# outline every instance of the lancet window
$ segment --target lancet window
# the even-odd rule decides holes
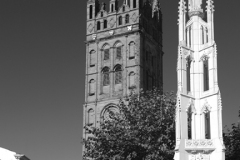
[[[205,138],[207,139],[211,139],[210,126],[210,114],[209,110],[206,114],[205,112]]]
[[[94,122],[94,110],[93,109],[89,109],[87,115],[87,124],[93,124]]]
[[[128,13],[125,17],[125,24],[128,24],[129,22],[129,17]]]
[[[109,86],[110,84],[110,76],[109,71],[110,71],[108,67],[106,67],[102,70],[102,74],[103,86]]]
[[[191,76],[190,72],[191,68],[191,60],[189,56],[186,60],[187,61],[186,66],[187,75],[186,73],[187,77],[186,80],[187,78],[187,92],[190,92],[191,90]]]
[[[118,19],[118,24],[121,25],[122,25],[122,17],[121,15]]]
[[[209,62],[208,57],[205,57],[203,60],[203,79],[204,91],[208,91],[209,89]]]
[[[129,88],[133,88],[135,85],[135,73],[133,72],[132,71],[129,75]]]
[[[91,96],[95,95],[95,80],[93,79],[92,78],[89,82],[89,96]]]
[[[97,23],[97,30],[100,30],[101,28],[101,24],[99,20]]]
[[[104,20],[104,29],[108,28],[107,27],[107,20]]]
[[[135,57],[135,43],[133,42],[132,41],[129,45],[129,59],[134,59]]]
[[[115,84],[121,84],[122,82],[122,70],[120,65],[117,65],[114,70],[115,74]]]
[[[89,61],[90,64],[90,67],[94,67],[96,62],[96,55],[94,50],[92,50],[89,55],[90,57],[89,56],[90,61],[89,59],[90,63]]]
[[[133,8],[136,8],[137,4],[136,5],[136,0],[133,0]]]
[[[93,16],[93,7],[94,6],[90,5],[89,10],[89,19],[92,19],[93,18],[92,14]]]
[[[109,60],[110,56],[109,52],[109,48],[105,48],[107,49],[104,49],[104,60]]]

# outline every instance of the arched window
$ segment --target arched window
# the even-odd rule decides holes
[[[97,23],[97,30],[100,30],[101,28],[101,24],[99,20]]]
[[[205,40],[204,33],[205,31],[203,26],[201,26],[202,38],[202,44],[204,44],[204,38]]]
[[[104,20],[104,29],[108,28],[107,27],[107,20]]]
[[[191,90],[191,77],[190,73],[191,65],[191,60],[189,56],[186,61],[187,61],[186,65],[187,71],[187,92],[190,92]]]
[[[208,34],[208,29],[206,27],[206,42],[207,44],[209,40],[208,37],[209,39]]]
[[[189,47],[191,47],[191,41],[192,37],[191,39],[192,33],[192,29],[190,25],[189,30]]]
[[[206,56],[203,61],[203,77],[204,91],[208,91],[209,89],[209,66],[208,59]]]
[[[120,16],[118,20],[119,21],[119,25],[122,25],[122,16]]]
[[[128,13],[125,17],[125,24],[128,24],[129,22],[129,17]]]
[[[129,45],[129,59],[134,59],[135,57],[135,43],[133,42],[132,41]]]
[[[90,5],[89,12],[89,19],[92,19],[93,17],[93,7],[94,6]]]
[[[132,71],[129,75],[129,88],[131,89],[135,87],[135,73],[133,72]]]
[[[94,110],[93,109],[89,109],[87,115],[88,115],[87,118],[87,124],[93,124],[94,122]]]
[[[103,12],[101,12],[101,17],[103,17]]]
[[[90,58],[89,62],[90,60],[89,64],[90,62],[90,67],[94,67],[96,63],[96,55],[94,50],[93,49],[90,53]]]
[[[207,139],[211,139],[210,126],[210,114],[209,110],[206,114],[205,112],[205,138]]]
[[[125,7],[124,5],[122,11],[125,12]]]
[[[119,42],[116,46],[116,59],[121,59],[122,57],[122,44],[120,43]]]
[[[110,79],[109,75],[110,77],[109,72],[110,71],[108,67],[105,67],[102,72],[103,77],[102,75],[103,86],[109,86],[110,84]]]
[[[105,48],[104,51],[104,60],[109,60],[110,56],[110,52],[109,54],[110,49],[109,48]]]
[[[130,0],[127,0],[127,4],[129,7],[130,9],[131,5]]]
[[[122,70],[120,65],[118,65],[116,66],[114,72],[115,70],[115,84],[121,84],[122,82]]]
[[[136,8],[137,4],[136,5],[136,0],[133,0],[133,8]]]
[[[111,4],[111,12],[115,11],[114,10],[114,6],[115,5]]]
[[[89,96],[91,96],[95,95],[95,80],[93,79],[92,78],[89,82]]]
[[[192,139],[192,115],[191,106],[190,106],[187,113],[188,118],[187,121],[188,137],[188,139]]]

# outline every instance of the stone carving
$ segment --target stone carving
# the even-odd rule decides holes
[[[97,37],[97,35],[95,34],[94,35],[93,33],[92,38],[94,41]]]
[[[113,19],[112,18],[109,22],[110,28],[113,28],[115,24],[115,20]]]
[[[212,108],[208,103],[206,99],[205,103],[202,108],[201,113],[207,113],[211,111]]]
[[[138,17],[137,16],[135,12],[131,17],[132,21],[135,22],[136,22]]]
[[[209,155],[204,154],[200,153],[196,154],[198,155],[191,155],[189,156],[189,160],[209,160],[210,159]]]
[[[212,140],[206,139],[198,140],[194,140],[188,139],[190,140],[186,140],[185,143],[185,147],[188,148],[214,148],[214,144]]]
[[[130,31],[132,30],[132,25],[128,26],[127,25],[127,30]]]
[[[90,24],[89,23],[88,30],[90,33],[92,32],[94,27],[92,26],[94,25]]]

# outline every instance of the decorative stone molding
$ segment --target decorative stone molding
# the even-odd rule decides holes
[[[209,139],[199,139],[197,140],[185,140],[185,149],[190,151],[199,150],[204,150],[209,151],[213,150],[211,151],[215,150],[215,145],[213,140]]]
[[[196,109],[195,108],[193,99],[191,98],[189,101],[188,106],[186,108],[186,112],[192,113],[196,114]]]
[[[92,26],[94,25],[90,24],[89,23],[88,30],[90,34],[92,32],[94,27]]]
[[[201,113],[207,113],[211,111],[212,107],[208,104],[207,100],[206,100],[204,105],[203,106],[201,110]]]
[[[210,160],[210,155],[199,153],[197,154],[193,155],[195,154],[189,155],[189,160]]]

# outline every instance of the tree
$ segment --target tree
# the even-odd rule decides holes
[[[174,124],[175,118],[175,109],[176,99],[173,93],[166,93],[162,94],[161,90],[155,89],[151,91],[141,91],[140,94],[133,94],[126,98],[121,100],[118,106],[119,112],[115,113],[109,111],[110,118],[101,123],[99,128],[88,125],[85,126],[86,131],[88,131],[91,136],[83,140],[85,147],[84,158],[89,157],[98,160],[109,160],[113,159],[118,160],[125,160],[129,159],[134,160],[160,160],[173,159],[175,143],[175,128]]]
[[[226,160],[235,160],[240,159],[240,124],[238,124],[238,127],[236,124],[232,124],[232,126],[231,130],[229,129],[227,129],[227,132],[223,134],[225,147],[226,147],[226,152],[225,150],[226,156]],[[238,116],[240,120],[240,109],[239,111],[239,116]]]

